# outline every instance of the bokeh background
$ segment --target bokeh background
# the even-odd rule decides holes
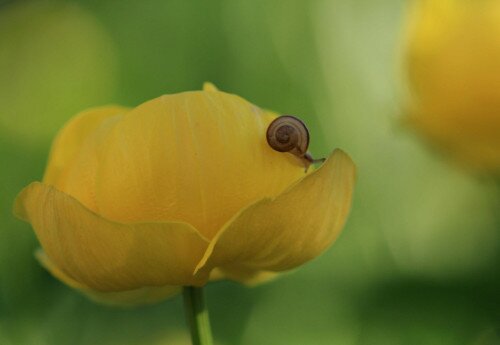
[[[500,188],[492,179],[475,176],[450,164],[402,125],[404,85],[401,70],[401,47],[408,3],[401,0],[215,0],[209,1],[161,0],[112,0],[62,1],[0,1],[0,345],[156,345],[189,343],[180,296],[157,305],[130,309],[118,309],[97,305],[58,282],[39,266],[32,254],[38,243],[29,225],[15,219],[10,212],[14,196],[32,180],[41,180],[52,137],[68,118],[84,108],[112,103],[134,106],[162,94],[199,89],[204,81],[211,81],[224,91],[235,93],[263,107],[303,117],[312,132],[312,153],[323,157],[335,147],[346,149],[357,163],[359,174],[354,206],[348,224],[336,244],[321,257],[272,283],[251,289],[231,282],[210,283],[206,290],[216,344],[266,345],[297,344],[389,345],[394,344],[499,344],[500,308]]]

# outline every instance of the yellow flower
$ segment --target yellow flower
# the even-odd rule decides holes
[[[441,148],[456,160],[475,169],[486,171],[500,172],[500,2],[496,0],[421,0],[415,2],[410,12],[407,40],[407,63],[412,101],[410,108],[410,122],[434,144]]]
[[[228,278],[251,285],[277,272],[292,269],[317,256],[333,242],[343,227],[350,208],[354,181],[355,168],[349,156],[337,149],[320,168],[306,174],[298,157],[273,150],[266,141],[266,128],[277,115],[265,111],[237,96],[218,91],[208,83],[204,90],[163,96],[147,102],[133,109],[113,106],[85,111],[68,122],[55,139],[43,181],[30,184],[18,195],[14,208],[15,214],[32,225],[43,249],[37,252],[37,258],[55,277],[98,300],[124,304],[151,302],[167,297],[186,285],[202,286],[210,279]]]

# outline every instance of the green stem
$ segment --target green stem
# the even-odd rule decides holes
[[[183,288],[184,305],[187,318],[191,333],[192,345],[211,345],[213,344],[209,319],[208,310],[205,304],[203,293],[203,288],[187,286]]]

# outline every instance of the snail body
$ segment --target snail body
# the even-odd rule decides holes
[[[273,120],[269,126],[266,133],[267,142],[271,148],[279,152],[288,152],[301,159],[304,164],[306,171],[312,163],[325,161],[324,159],[314,160],[310,154],[307,151],[309,144],[309,132],[303,121],[292,115],[283,115]]]

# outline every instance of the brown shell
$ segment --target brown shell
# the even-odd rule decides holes
[[[309,143],[309,132],[305,124],[299,119],[290,115],[283,115],[272,121],[267,130],[266,136],[268,144],[275,150],[281,152],[289,152],[301,158],[306,154]]]

